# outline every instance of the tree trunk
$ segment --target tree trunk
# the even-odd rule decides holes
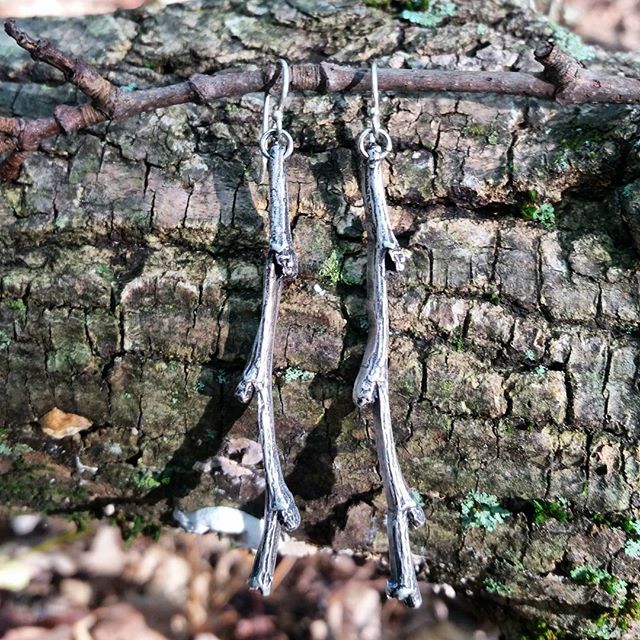
[[[393,227],[408,252],[407,269],[390,281],[391,326],[390,393],[401,464],[411,486],[424,500],[428,525],[412,534],[415,552],[424,555],[430,581],[446,581],[472,594],[502,617],[506,636],[554,637],[545,625],[582,637],[619,637],[638,613],[640,556],[639,329],[640,164],[637,108],[622,105],[562,106],[550,101],[505,96],[441,94],[384,97],[381,116],[395,144],[385,174]],[[260,514],[264,480],[258,465],[228,462],[241,436],[257,440],[255,402],[246,408],[232,398],[259,321],[267,216],[265,187],[255,184],[262,96],[254,95],[202,105],[178,106],[54,139],[27,160],[17,181],[0,188],[0,422],[5,428],[0,496],[4,504],[52,512],[100,513],[106,503],[116,503],[121,519],[137,513],[146,523],[171,520],[171,510],[232,503]],[[276,420],[287,479],[303,514],[297,537],[334,547],[384,552],[384,500],[366,420],[352,405],[351,392],[366,338],[365,277],[366,247],[354,140],[363,126],[363,97],[349,95],[291,95],[284,120],[296,143],[288,168],[294,238],[302,275],[284,290],[276,347]],[[94,64],[119,86],[151,87],[236,65],[265,65],[284,55],[291,61],[379,62],[380,66],[539,71],[532,49],[549,35],[594,69],[640,75],[633,58],[592,50],[530,10],[528,2],[433,3],[430,27],[418,26],[373,8],[339,0],[275,0],[269,3],[201,2],[74,20],[24,20],[23,28]],[[31,61],[11,40],[3,39],[2,115],[41,116],[78,97],[54,70]],[[87,417],[94,427],[59,441],[44,433],[39,419],[53,408]],[[94,476],[78,467],[74,458],[99,469]]]

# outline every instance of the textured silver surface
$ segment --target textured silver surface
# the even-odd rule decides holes
[[[370,142],[363,170],[362,187],[367,217],[368,247],[367,286],[368,299],[369,333],[366,349],[353,391],[354,402],[360,407],[372,406],[379,466],[388,504],[387,529],[389,544],[390,578],[387,585],[387,594],[400,600],[412,608],[421,604],[409,539],[409,527],[421,526],[425,521],[424,513],[407,488],[397,457],[390,414],[388,382],[388,351],[389,319],[387,293],[387,270],[403,271],[405,257],[390,227],[384,191],[381,166],[384,152],[376,142]]]
[[[298,270],[297,259],[293,249],[289,219],[285,164],[286,145],[282,145],[279,139],[275,139],[269,148],[268,167],[270,186],[270,243],[264,271],[263,298],[261,319],[250,357],[236,391],[237,398],[247,404],[255,394],[257,398],[259,435],[263,454],[266,485],[264,527],[249,583],[250,587],[269,595],[282,527],[289,531],[296,529],[300,523],[300,515],[292,495],[285,482],[280,462],[275,433],[272,391],[272,366],[273,346],[281,293],[284,282],[294,277]]]

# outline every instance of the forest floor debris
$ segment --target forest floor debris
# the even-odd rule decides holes
[[[475,620],[458,599],[452,599],[453,589],[421,585],[424,604],[414,612],[384,597],[385,575],[375,560],[324,551],[301,558],[283,556],[276,568],[273,593],[267,600],[245,586],[254,559],[248,549],[233,547],[229,540],[213,534],[199,536],[174,529],[164,529],[157,541],[141,536],[126,544],[118,528],[102,522],[89,522],[81,529],[65,518],[42,518],[32,527],[13,527],[11,518],[0,522],[0,635],[7,640],[238,640],[332,639],[355,640],[409,639],[414,640],[498,640],[497,629]]]

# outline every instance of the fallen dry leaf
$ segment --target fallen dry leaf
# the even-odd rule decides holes
[[[68,627],[58,627],[52,630],[43,627],[29,626],[10,630],[3,636],[3,640],[72,640],[72,630]]]
[[[71,578],[66,578],[60,581],[60,592],[63,597],[72,604],[76,606],[88,607],[94,594],[90,584],[79,579]]]
[[[126,557],[120,533],[118,529],[111,526],[105,525],[99,527],[91,544],[89,549],[80,556],[80,566],[86,571],[94,575],[105,576],[117,576],[121,574],[125,567]]]
[[[315,554],[319,551],[318,546],[306,542],[302,540],[293,539],[283,535],[283,540],[279,545],[278,550],[283,556],[302,557]]]
[[[217,456],[215,459],[219,468],[224,475],[234,479],[240,477],[253,475],[253,472],[239,463],[223,456]]]
[[[334,591],[328,599],[327,614],[326,618],[331,634],[331,638],[343,640],[378,640],[382,637],[380,593],[369,584],[353,581],[348,583],[343,587]]]
[[[67,413],[55,407],[39,419],[43,432],[53,438],[59,439],[76,434],[91,427],[93,423],[85,417],[71,413]]]
[[[89,631],[91,627],[95,624],[96,620],[95,616],[89,614],[75,623],[72,628],[73,640],[93,640],[93,638]]]
[[[91,630],[93,640],[166,640],[166,636],[159,633],[148,626],[144,616],[134,607],[126,603],[118,603],[95,610],[97,622]]]
[[[262,449],[258,442],[244,437],[230,438],[227,448],[227,452],[230,456],[235,453],[242,453],[241,465],[255,465],[262,461]]]

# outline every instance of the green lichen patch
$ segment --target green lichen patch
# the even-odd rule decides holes
[[[211,369],[211,373],[213,380],[219,384],[225,384],[229,382],[229,372],[223,369]]]
[[[10,456],[12,452],[5,433],[4,430],[0,430],[0,455],[6,456]]]
[[[456,352],[461,353],[464,349],[464,340],[463,331],[461,330],[455,333],[451,337],[450,342],[454,347]]]
[[[4,429],[0,428],[0,456],[5,456],[14,458],[18,458],[23,454],[31,452],[32,448],[28,445],[23,443],[11,443]]]
[[[401,12],[400,18],[408,21],[414,24],[425,27],[436,27],[441,24],[444,20],[456,14],[458,10],[454,2],[443,2],[439,0],[434,0],[429,2],[425,10],[417,11],[406,9]]]
[[[552,172],[559,175],[565,175],[572,170],[576,170],[582,173],[601,173],[603,165],[616,149],[612,144],[610,132],[600,129],[597,124],[586,123],[581,127],[561,128],[554,137],[558,140],[556,149],[551,150],[549,158],[549,167]]]
[[[595,51],[593,47],[586,45],[578,35],[552,21],[547,21],[553,32],[551,40],[577,60],[580,61],[586,61],[595,58]]]
[[[349,256],[347,256],[343,263],[339,278],[340,282],[349,286],[360,286],[364,284],[366,280],[366,259],[360,259]]]
[[[623,525],[623,528],[629,536],[624,548],[625,554],[632,558],[640,559],[640,520],[636,519],[637,520],[626,519]]]
[[[81,369],[87,366],[92,360],[92,356],[89,344],[80,343],[66,345],[52,352],[47,359],[47,365],[50,372],[67,372],[76,369]]]
[[[409,491],[411,496],[416,502],[420,507],[424,508],[425,504],[424,500],[422,496],[419,491],[415,488],[413,488]]]
[[[508,597],[513,594],[514,591],[512,587],[501,582],[497,580],[491,576],[486,576],[483,581],[483,587],[486,592],[490,594],[494,594],[503,597]]]
[[[98,263],[94,268],[95,273],[107,280],[111,281],[115,279],[115,274],[112,268],[109,264],[103,263]]]
[[[640,602],[633,600],[629,600],[621,607],[600,614],[581,626],[581,637],[589,638],[591,640],[614,640],[624,637],[637,637],[625,635],[640,618]]]
[[[632,558],[640,559],[640,540],[632,540],[627,541],[624,548],[625,554]]]
[[[156,479],[151,471],[147,469],[139,469],[131,478],[131,485],[138,489],[152,489],[160,486],[160,482]]]
[[[11,343],[11,339],[9,335],[4,331],[0,329],[0,351],[7,349]]]
[[[480,528],[490,531],[494,530],[500,525],[504,524],[505,520],[510,514],[508,510],[501,506],[496,496],[491,495],[483,492],[471,491],[465,497],[461,505],[461,520],[463,529]]]
[[[313,379],[315,375],[313,372],[308,371],[295,367],[291,366],[286,368],[283,376],[285,383],[289,383],[297,380],[308,381]]]
[[[627,582],[619,578],[600,568],[589,565],[579,565],[573,569],[570,573],[571,578],[578,584],[594,586],[600,588],[611,596],[619,596],[626,595],[627,586]]]
[[[539,365],[534,369],[534,373],[540,378],[544,376],[547,372],[548,370],[545,366],[541,365]]]
[[[122,537],[126,547],[129,546],[140,536],[147,536],[151,538],[155,541],[159,539],[161,532],[161,525],[157,521],[146,518],[139,514],[135,514],[131,517],[120,514],[111,522],[120,528]]]
[[[317,275],[325,285],[337,286],[339,283],[350,286],[358,286],[363,284],[366,278],[365,273],[365,267],[366,261],[349,254],[349,248],[339,246],[333,249],[317,271]]]

